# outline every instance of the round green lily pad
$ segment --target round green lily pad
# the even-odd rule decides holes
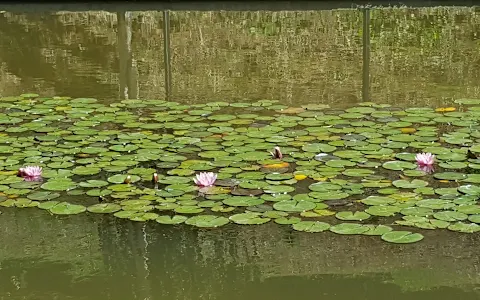
[[[293,230],[308,232],[313,233],[318,232],[322,232],[327,230],[330,228],[330,224],[324,222],[314,221],[302,221],[292,225]]]
[[[264,200],[260,198],[256,197],[246,196],[233,196],[222,201],[225,205],[234,206],[254,206],[259,205],[264,203]]]
[[[329,230],[332,232],[339,234],[361,234],[370,230],[369,228],[361,224],[349,223],[342,223],[330,227]]]
[[[45,190],[54,191],[67,191],[73,189],[78,185],[72,181],[68,180],[63,180],[59,179],[61,180],[52,180],[45,183],[41,185],[41,188]]]
[[[365,235],[382,235],[388,232],[393,231],[393,228],[389,226],[383,225],[374,225],[369,224],[365,225],[362,225],[367,228],[369,229],[361,234]]]
[[[224,226],[230,222],[228,218],[220,216],[208,215],[198,215],[200,216],[195,216],[190,218],[185,221],[185,224],[192,225],[197,227],[206,228],[212,228]]]
[[[298,217],[280,217],[282,218],[278,218],[274,219],[274,222],[278,224],[285,225],[290,225],[298,223],[302,221],[302,219]]]
[[[117,204],[111,203],[102,203],[98,204],[95,204],[88,207],[87,208],[88,211],[92,213],[114,213],[120,210],[121,208],[121,206]]]
[[[420,241],[425,237],[422,234],[418,233],[413,233],[409,231],[389,231],[391,232],[384,233],[381,237],[382,240],[392,243],[400,243],[398,244],[412,243]]]
[[[449,230],[454,231],[465,233],[472,233],[479,232],[480,230],[480,225],[479,225],[475,223],[469,223],[457,222],[447,227]]]
[[[452,211],[441,211],[433,214],[433,217],[439,220],[447,221],[448,222],[461,221],[466,220],[469,216],[466,214],[460,212]]]
[[[281,201],[274,203],[273,208],[280,211],[291,212],[300,212],[310,210],[316,208],[316,204],[314,202],[308,201],[303,201],[287,200],[285,201]]]
[[[54,206],[49,209],[50,212],[54,214],[63,215],[69,215],[78,214],[86,211],[86,207],[82,205],[70,204],[72,203],[65,202],[61,202]]]
[[[361,211],[352,212],[350,211],[342,211],[344,212],[339,212],[334,216],[337,218],[341,220],[356,221],[361,221],[370,218],[370,216],[368,213]]]
[[[236,214],[229,217],[230,220],[237,224],[248,225],[254,225],[263,224],[268,222],[272,219],[265,217],[263,217],[260,213],[252,212],[245,212],[247,213]]]
[[[60,197],[60,195],[59,193],[44,191],[36,191],[38,192],[34,192],[27,195],[27,198],[31,200],[41,201],[45,201],[54,199]]]
[[[180,215],[171,216],[165,215],[161,216],[160,216],[155,219],[158,223],[163,224],[170,224],[172,225],[184,223],[188,218],[188,217]]]

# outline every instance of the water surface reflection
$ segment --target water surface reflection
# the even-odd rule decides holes
[[[447,299],[460,296],[464,299],[479,299],[476,290],[479,283],[477,247],[479,235],[461,235],[445,232],[427,234],[427,238],[421,243],[403,246],[387,244],[374,237],[360,236],[338,236],[331,233],[313,234],[293,232],[288,228],[272,224],[257,227],[230,225],[218,230],[199,230],[184,226],[175,227],[154,223],[139,223],[100,216],[81,215],[64,218],[53,217],[45,212],[34,209],[14,210],[9,208],[2,216],[1,280],[0,295],[9,299],[52,299],[52,295],[57,295],[57,299],[246,299],[290,299],[298,294],[322,296],[326,299],[383,299],[389,295],[395,299]]]
[[[187,103],[202,103],[208,101],[258,99],[278,99],[287,104],[302,104],[319,102],[345,106],[362,101],[362,88],[365,84],[364,42],[369,41],[371,46],[368,63],[370,79],[371,100],[404,106],[449,104],[454,98],[479,96],[478,71],[480,58],[477,49],[480,19],[474,8],[462,7],[436,7],[432,8],[399,8],[371,9],[368,17],[358,9],[310,11],[179,11],[169,12],[169,30],[165,30],[164,13],[155,11],[109,13],[104,11],[40,13],[23,13],[3,12],[0,16],[1,43],[0,90],[3,95],[11,95],[29,91],[47,95],[67,95],[75,97],[95,97],[109,101],[126,98],[164,98],[170,81],[172,100]],[[170,38],[168,52],[164,48],[164,36],[168,33]],[[364,40],[364,29],[370,29],[369,39]],[[364,20],[369,20],[368,28],[364,28]]]

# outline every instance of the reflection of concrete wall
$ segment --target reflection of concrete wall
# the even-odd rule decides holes
[[[97,230],[97,225],[86,215],[59,217],[52,216],[48,212],[33,208],[20,209],[16,208],[2,208],[0,218],[0,282],[0,298],[4,299],[52,299],[52,295],[57,295],[64,299],[69,295],[87,295],[89,291],[81,287],[86,281],[92,290],[99,290],[101,282],[87,280],[104,270]]]
[[[480,284],[479,256],[476,254],[479,241],[478,235],[469,235],[447,232],[423,232],[426,237],[423,242],[407,245],[397,245],[384,242],[378,237],[354,236],[341,236],[330,233],[313,234],[294,232],[287,228],[271,224],[260,227],[237,226],[232,233],[223,235],[224,241],[215,236],[219,232],[198,232],[199,236],[208,241],[215,240],[215,247],[202,251],[202,260],[210,261],[219,256],[239,267],[257,269],[262,279],[283,276],[300,276],[333,274],[346,275],[389,274],[391,282],[399,285],[406,290],[415,290],[443,286],[456,286]]]
[[[86,298],[101,295],[105,299],[212,299],[243,299],[248,295],[276,290],[285,284],[303,284],[310,289],[320,280],[326,292],[335,292],[328,284],[343,284],[352,278],[352,289],[362,289],[361,282],[373,285],[369,290],[391,292],[397,289],[416,291],[444,286],[469,287],[479,284],[478,235],[422,231],[426,236],[424,241],[409,245],[394,245],[381,241],[379,237],[353,236],[341,236],[330,233],[310,234],[292,231],[288,226],[281,226],[271,223],[259,226],[228,225],[222,228],[201,230],[187,226],[160,225],[155,222],[133,222],[106,215],[84,215],[57,217],[36,209],[5,209],[0,218],[0,282],[0,295],[19,289],[17,293],[41,295],[53,290],[65,296],[81,294]]]
[[[288,104],[300,104],[316,102],[351,104],[361,100],[362,71],[361,11],[349,10],[286,12],[257,11],[245,12],[171,12],[171,27],[173,100],[188,103],[224,100],[260,99],[279,99]],[[388,9],[372,9],[371,97],[373,101],[422,105],[432,103],[439,105],[454,98],[465,97],[480,98],[477,74],[479,57],[475,42],[479,17],[472,8],[450,8]],[[118,98],[117,37],[115,31],[117,24],[115,14],[103,12],[73,13],[64,11],[52,17],[36,18],[37,14],[21,14],[5,13],[0,28],[0,39],[5,39],[0,57],[7,64],[2,68],[14,76],[0,78],[0,89],[3,93],[18,94],[22,91],[35,91],[75,96],[90,96],[113,100]],[[132,55],[137,59],[139,98],[164,98],[162,12],[132,12]],[[45,62],[33,79],[27,66],[17,64],[30,58]]]
[[[0,223],[0,264],[13,260],[26,261],[30,260],[34,261],[38,260],[55,263],[70,264],[70,271],[72,276],[86,276],[91,275],[103,269],[97,230],[97,225],[86,215],[59,217],[52,216],[46,211],[39,211],[35,208],[26,209],[10,208],[2,208]]]

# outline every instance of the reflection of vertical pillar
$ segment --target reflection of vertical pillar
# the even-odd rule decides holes
[[[132,259],[124,259],[132,257],[133,252],[131,243],[124,242],[130,234],[132,234],[130,229],[125,225],[129,224],[121,224],[112,215],[111,217],[99,218],[97,222],[100,248],[103,256],[103,261],[107,274],[111,277],[121,282],[125,277],[125,282],[129,282],[132,283],[128,285],[126,284],[118,285],[113,288],[107,285],[105,288],[104,293],[109,296],[105,299],[118,299],[124,297],[134,299],[136,288],[133,284],[131,278],[131,271],[134,267]]]
[[[370,68],[369,70],[370,64],[370,8],[363,8],[363,61],[362,94],[362,101],[367,102],[365,101],[370,101]]]
[[[169,11],[163,11],[163,25],[164,47],[164,57],[165,79],[165,93],[166,99],[168,102],[171,98],[171,73],[170,40],[170,18]]]
[[[117,38],[119,61],[119,73],[120,97],[127,99],[131,98],[138,99],[138,94],[136,70],[136,64],[133,59],[131,46],[132,34],[132,29],[131,12],[117,12]]]
[[[133,231],[131,243],[133,250],[133,259],[135,264],[136,272],[135,276],[138,281],[137,290],[137,294],[140,299],[150,299],[151,291],[149,278],[150,272],[148,264],[148,243],[146,231],[146,224],[141,224],[141,228],[135,225],[140,225],[140,224],[132,224],[132,231]]]

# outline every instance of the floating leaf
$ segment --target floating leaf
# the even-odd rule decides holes
[[[365,235],[382,235],[393,230],[391,227],[383,225],[362,225],[367,228],[369,229],[361,234]]]
[[[449,222],[466,220],[468,217],[468,215],[460,212],[452,211],[442,211],[433,214],[433,217],[439,220],[447,221]]]
[[[178,213],[191,214],[195,214],[200,213],[204,211],[204,209],[197,206],[189,205],[183,205],[175,208],[174,209],[175,212]]]
[[[373,205],[375,206],[371,206],[365,210],[365,212],[371,215],[377,216],[381,216],[386,217],[395,215],[395,214],[401,210],[401,208],[395,206],[391,206]]]
[[[126,180],[127,176],[130,176],[130,183],[134,183],[142,179],[140,177],[136,175],[119,174],[111,176],[112,177],[107,178],[108,182],[119,184],[124,183]]]
[[[190,218],[185,221],[186,224],[191,225],[198,227],[205,228],[211,228],[220,227],[225,225],[229,223],[229,219],[224,217],[211,215],[201,215],[199,216],[195,216]]]
[[[174,224],[172,225],[184,223],[188,218],[188,217],[180,215],[170,216],[164,215],[156,218],[156,221],[161,224]]]
[[[274,222],[278,224],[285,225],[290,225],[298,223],[302,221],[301,218],[295,217],[280,217],[282,218],[278,218],[274,219]]]
[[[53,207],[59,203],[61,203],[58,201],[44,201],[46,202],[41,202],[36,206],[41,209],[49,210]]]
[[[230,216],[230,220],[237,224],[247,225],[259,224],[263,224],[268,222],[272,219],[264,217],[261,214],[253,212],[247,212],[245,213],[237,214]]]
[[[224,205],[235,206],[252,206],[259,205],[264,203],[264,200],[261,199],[256,197],[244,196],[233,196],[233,197],[223,200]]]
[[[337,218],[341,220],[356,221],[361,221],[370,218],[370,216],[368,213],[360,211],[353,212],[349,211],[342,211],[344,212],[339,212],[335,215],[336,217]]]
[[[36,191],[38,192],[29,193],[31,194],[27,195],[27,198],[31,200],[42,201],[51,200],[60,197],[60,194],[58,193],[49,192],[41,191]]]
[[[331,226],[327,223],[316,221],[302,221],[292,225],[293,230],[308,232],[312,233],[316,232],[320,232],[328,230]]]
[[[98,204],[95,204],[88,207],[87,208],[88,211],[92,213],[114,213],[120,210],[121,208],[121,206],[117,204],[111,203],[102,203]]]
[[[454,231],[465,233],[474,233],[480,231],[480,225],[479,225],[475,223],[469,223],[469,224],[461,222],[457,222],[447,227],[449,230]]]
[[[273,207],[277,210],[289,212],[300,212],[314,209],[316,206],[315,202],[305,201],[285,200],[287,201],[281,201],[274,203]]]
[[[361,234],[366,232],[370,230],[370,228],[366,227],[361,224],[349,223],[340,223],[342,224],[335,225],[330,227],[329,229],[333,232],[339,234]]]
[[[404,180],[397,180],[392,182],[393,185],[399,188],[407,188],[411,189],[420,188],[424,187],[428,185],[428,182],[422,180],[414,179],[412,181]]]
[[[77,184],[69,180],[51,180],[41,185],[41,188],[45,190],[54,191],[67,191],[73,189],[77,186]]]
[[[385,233],[381,236],[382,240],[392,243],[399,243],[403,244],[408,243],[412,243],[420,241],[424,238],[421,234],[417,233],[413,233],[408,231],[391,231],[386,233]]]
[[[70,204],[72,203],[65,202],[61,202],[49,209],[50,212],[54,214],[63,215],[67,215],[78,214],[86,211],[86,207],[82,205]]]

